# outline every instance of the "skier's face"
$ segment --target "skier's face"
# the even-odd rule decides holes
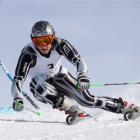
[[[38,48],[41,53],[46,54],[50,51],[51,47],[51,43],[53,42],[54,38],[55,37],[51,35],[49,36],[36,37],[32,38],[32,40],[35,46]]]
[[[51,44],[47,45],[43,45],[40,47],[41,46],[36,46],[41,53],[44,54],[48,54],[48,52],[49,52],[51,48]]]

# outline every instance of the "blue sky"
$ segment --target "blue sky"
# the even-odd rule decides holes
[[[89,70],[88,76],[89,76],[92,82],[99,82],[104,83],[117,82],[140,81],[140,68],[139,63],[140,57],[139,52],[140,54],[140,1],[138,0],[65,0],[5,0],[1,0],[0,7],[0,29],[1,33],[0,35],[1,41],[0,50],[0,58],[5,64],[13,76],[18,58],[21,50],[30,40],[30,33],[32,26],[36,21],[41,20],[48,20],[54,27],[58,36],[68,40],[79,52],[83,57],[87,63]],[[8,80],[3,71],[0,68],[0,76],[1,92],[0,105],[10,105],[12,101],[10,92],[11,84]],[[115,91],[121,87],[114,88],[110,87],[111,88],[93,89],[92,90],[94,93],[100,95],[100,93],[103,95],[107,95],[111,90],[115,95]],[[69,65],[69,62],[63,61],[63,64],[68,67],[71,72],[75,74],[76,69],[71,65]],[[28,84],[25,83],[24,90],[28,92]]]

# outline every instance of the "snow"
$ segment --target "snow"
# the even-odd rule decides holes
[[[129,121],[127,122],[123,120],[123,116],[120,114],[116,114],[96,109],[88,109],[88,112],[95,117],[91,118],[85,119],[74,125],[68,125],[65,123],[65,119],[66,115],[62,112],[57,110],[54,110],[47,106],[46,107],[46,108],[40,110],[44,113],[42,116],[38,116],[30,111],[25,109],[23,112],[19,113],[12,111],[6,112],[0,111],[0,139],[3,140],[57,140],[88,140],[92,139],[99,140],[133,140],[139,140],[140,138],[139,128],[140,126],[140,118],[139,118],[134,121]]]

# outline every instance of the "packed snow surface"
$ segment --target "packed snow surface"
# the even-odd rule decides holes
[[[123,116],[100,110],[96,109],[92,109],[88,110],[89,113],[93,116],[95,116],[93,118],[85,119],[74,125],[68,125],[65,123],[65,119],[66,115],[62,112],[55,110],[50,109],[52,108],[47,107],[47,108],[40,110],[44,113],[40,116],[39,116],[33,113],[26,109],[22,113],[18,113],[11,111],[9,111],[3,112],[1,108],[0,115],[0,139],[3,140],[57,140],[91,140],[89,139],[96,140],[139,140],[140,138],[139,128],[140,126],[140,119],[138,118],[137,120],[133,121],[129,121],[127,122],[123,120]]]

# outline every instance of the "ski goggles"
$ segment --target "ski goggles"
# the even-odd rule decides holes
[[[54,39],[54,35],[48,35],[46,36],[36,37],[32,37],[32,40],[34,44],[38,46],[42,46],[42,44],[44,44],[48,45],[52,43]]]

